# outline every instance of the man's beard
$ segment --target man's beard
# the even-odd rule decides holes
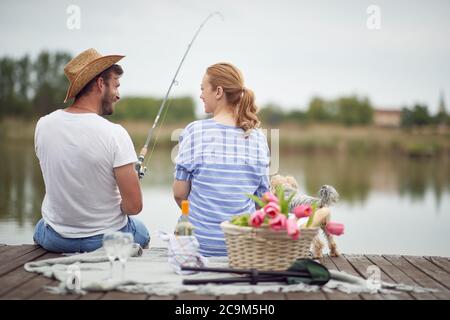
[[[110,90],[107,89],[105,92],[103,99],[102,97],[101,105],[102,111],[102,115],[109,115],[113,114],[113,103],[114,95],[111,95]]]

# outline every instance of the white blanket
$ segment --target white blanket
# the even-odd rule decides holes
[[[192,275],[180,275],[175,273],[168,263],[167,248],[152,248],[133,252],[132,256],[127,263],[125,280],[120,280],[120,263],[116,261],[114,281],[108,280],[110,265],[103,248],[93,252],[26,263],[24,269],[30,272],[35,272],[60,281],[60,285],[56,287],[46,287],[51,292],[61,294],[71,292],[84,294],[89,291],[101,291],[118,290],[126,292],[143,293],[162,295],[173,295],[185,291],[193,292],[198,294],[225,295],[253,293],[260,294],[266,292],[294,292],[298,291],[311,292],[319,291],[330,292],[337,290],[347,293],[398,293],[403,291],[426,292],[435,292],[436,290],[399,284],[380,283],[376,285],[362,278],[349,275],[344,272],[330,270],[331,280],[322,287],[304,284],[292,285],[277,283],[261,283],[257,285],[241,284],[218,285],[214,284],[200,285],[182,285],[182,279],[223,278],[236,275],[229,274],[200,272]],[[227,259],[213,257],[208,259],[208,267],[228,267]]]

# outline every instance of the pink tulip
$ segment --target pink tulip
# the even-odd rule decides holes
[[[287,219],[285,215],[281,214],[277,214],[274,218],[269,221],[269,223],[270,227],[274,230],[281,230],[286,229],[286,223]]]
[[[256,227],[260,227],[263,222],[265,217],[265,213],[261,210],[256,210],[250,217],[250,222],[251,226]]]
[[[280,208],[279,205],[274,202],[269,202],[263,209],[267,215],[271,218],[275,218],[280,212]]]
[[[279,203],[278,199],[274,194],[270,192],[265,192],[267,193],[264,193],[262,198],[263,202],[268,203],[273,202],[277,204]]]
[[[297,225],[297,219],[294,217],[287,219],[286,224],[286,226],[287,234],[291,236],[293,238],[291,239],[297,240],[299,237],[300,233],[299,229]]]
[[[298,206],[293,209],[293,212],[298,219],[305,217],[309,217],[312,213],[312,209],[310,205],[303,205],[303,204]]]
[[[328,222],[326,226],[326,229],[328,233],[334,235],[339,236],[344,233],[344,225],[340,223],[332,222]]]

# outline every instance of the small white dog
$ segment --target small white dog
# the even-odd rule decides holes
[[[296,193],[290,204],[290,212],[297,206],[304,204],[310,204],[317,203],[317,210],[315,213],[312,224],[313,227],[320,227],[325,235],[330,250],[329,255],[335,257],[340,255],[337,249],[337,246],[332,235],[327,232],[326,226],[330,219],[331,215],[330,210],[328,207],[338,201],[339,195],[333,186],[325,185],[322,186],[319,191],[319,197],[313,197],[306,195],[300,195],[298,192],[298,184],[295,178],[291,176],[274,175],[271,179],[271,190],[273,194],[278,186],[282,186],[285,193],[286,198],[295,193]],[[315,259],[321,258],[323,255],[322,251],[324,246],[318,235],[313,240],[312,246],[313,248],[312,254]]]

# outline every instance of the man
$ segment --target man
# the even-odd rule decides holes
[[[133,144],[126,130],[121,126],[110,122],[100,116],[114,113],[114,104],[120,99],[119,90],[119,79],[123,72],[122,68],[115,63],[125,57],[118,55],[101,56],[95,49],[88,49],[69,62],[63,70],[70,83],[65,101],[74,98],[73,104],[66,108],[57,110],[39,120],[35,132],[35,150],[42,170],[46,191],[42,206],[42,218],[35,227],[34,241],[49,251],[58,252],[82,252],[91,251],[101,247],[103,234],[114,231],[131,232],[135,241],[145,248],[148,244],[151,238],[145,226],[130,215],[137,215],[142,209],[142,196],[139,181],[134,166],[137,159]]]

